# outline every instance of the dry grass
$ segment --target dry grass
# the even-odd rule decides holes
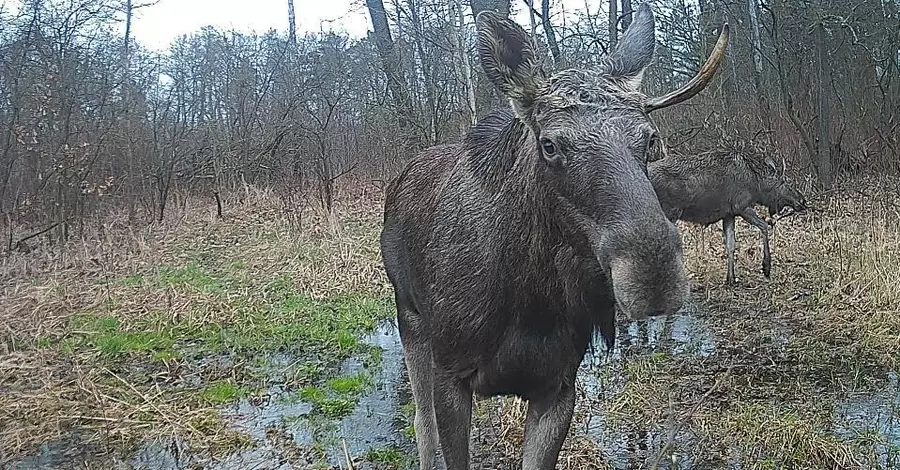
[[[289,313],[263,309],[279,304],[282,284],[318,303],[352,292],[374,299],[390,298],[376,246],[382,211],[378,195],[359,193],[340,203],[336,219],[311,210],[286,211],[275,194],[250,188],[239,204],[229,198],[225,220],[218,220],[209,201],[185,204],[169,222],[138,230],[116,217],[104,218],[91,236],[65,246],[0,258],[0,323],[6,327],[0,335],[0,465],[46,441],[75,439],[95,454],[121,451],[139,439],[175,435],[191,441],[197,450],[221,454],[249,444],[247,437],[228,430],[209,395],[190,383],[235,383],[252,389],[257,379],[246,355],[235,361],[199,361],[195,354],[169,354],[183,338],[210,343],[209,328],[225,331],[217,346],[233,353],[244,348],[279,348],[308,336],[286,328]],[[575,421],[559,462],[562,469],[607,469],[627,451],[630,468],[721,468],[730,464],[740,468],[874,468],[881,457],[875,450],[900,446],[882,436],[861,433],[857,438],[835,437],[833,407],[847,396],[885,388],[885,372],[897,369],[900,352],[900,201],[896,182],[885,181],[861,190],[843,190],[814,201],[817,210],[780,220],[772,233],[773,279],[761,275],[761,250],[756,230],[738,221],[738,287],[724,287],[725,262],[720,227],[683,227],[688,268],[706,311],[696,314],[715,340],[713,354],[674,353],[670,331],[656,347],[635,343],[593,372],[604,377],[597,391],[581,390]],[[519,461],[525,406],[517,399],[479,402],[473,451],[489,468],[514,468]],[[112,357],[102,349],[123,347],[99,341],[107,317],[117,317],[116,332],[138,344]],[[598,415],[611,436],[623,436],[631,450],[615,448],[582,428]],[[160,334],[152,340],[177,342],[175,347],[158,348],[139,334],[147,330]]]
[[[254,190],[243,195],[242,205],[233,200],[222,221],[206,201],[188,202],[168,222],[137,230],[115,216],[98,220],[93,234],[62,247],[43,247],[31,253],[0,257],[0,385],[0,464],[6,464],[46,442],[63,441],[92,456],[118,452],[143,439],[183,437],[197,449],[214,454],[247,445],[248,438],[228,429],[216,408],[220,401],[251,392],[260,380],[254,374],[254,354],[286,348],[295,338],[313,340],[312,351],[328,351],[337,358],[343,349],[354,347],[353,338],[332,340],[328,331],[316,332],[290,316],[310,311],[318,302],[343,308],[337,301],[350,294],[381,303],[389,292],[377,248],[378,206],[351,199],[343,202],[335,219],[307,209],[298,228],[296,214],[287,214],[272,193]],[[356,310],[331,323],[351,331],[368,328],[375,318],[344,318]],[[209,391],[203,386],[222,381],[231,385]],[[222,352],[230,354],[228,361],[214,360]],[[213,360],[198,360],[212,353]]]

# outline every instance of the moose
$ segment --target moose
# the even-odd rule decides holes
[[[721,63],[728,40],[727,23],[704,66],[683,87],[653,99],[639,91],[643,74],[655,54],[655,19],[649,6],[641,5],[617,46],[597,68],[560,70],[548,77],[543,73],[537,44],[518,24],[488,10],[476,17],[478,54],[485,74],[512,105],[488,114],[469,130],[460,143],[431,147],[414,156],[387,188],[380,246],[386,272],[394,291],[399,331],[415,406],[414,427],[421,470],[433,470],[439,445],[447,470],[469,470],[472,399],[502,395],[515,395],[528,402],[522,458],[523,470],[554,469],[574,412],[576,371],[597,332],[610,349],[614,343],[616,311],[634,320],[677,312],[689,296],[680,233],[664,214],[647,174],[647,153],[659,140],[648,113],[687,100],[706,87]]]
[[[789,207],[795,211],[806,210],[806,203],[802,194],[787,184],[784,179],[784,159],[778,164],[772,157],[723,149],[716,149],[696,155],[673,154],[648,163],[648,173],[660,203],[669,220],[673,222],[679,220],[707,226],[722,220],[726,258],[726,283],[732,286],[735,282],[735,220],[738,216],[760,231],[763,252],[762,269],[765,278],[771,277],[771,258],[768,225],[753,208],[757,204],[766,206],[771,217],[781,213],[784,208]]]

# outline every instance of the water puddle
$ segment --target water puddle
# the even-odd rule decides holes
[[[900,374],[895,370],[887,374],[887,384],[880,392],[852,395],[835,408],[835,434],[842,438],[853,440],[865,440],[873,442],[877,460],[881,468],[900,468]]]
[[[209,469],[290,469],[316,461],[336,468],[343,467],[345,441],[350,455],[359,457],[370,451],[393,447],[408,455],[414,455],[414,443],[405,435],[401,408],[411,401],[398,331],[394,324],[384,324],[364,341],[382,350],[380,367],[370,369],[374,383],[347,417],[326,422],[312,422],[313,407],[285,389],[283,375],[297,360],[289,356],[272,358],[271,385],[265,396],[245,399],[223,411],[224,417],[253,439],[256,447],[232,454],[223,460],[215,461],[192,455],[181,441],[147,442],[122,468],[179,470],[199,466]],[[726,346],[709,325],[705,315],[696,302],[674,316],[653,318],[640,322],[622,322],[618,325],[616,347],[608,353],[598,344],[597,350],[587,354],[581,366],[578,379],[581,393],[574,425],[577,433],[593,441],[601,450],[599,457],[618,470],[650,465],[666,443],[672,444],[672,453],[680,459],[676,466],[671,460],[659,462],[660,468],[740,468],[732,462],[712,463],[694,454],[703,444],[686,428],[669,435],[667,423],[648,423],[636,430],[604,414],[601,404],[625,390],[627,361],[659,355],[695,358],[704,362]],[[874,439],[880,443],[876,448],[883,468],[900,464],[900,389],[898,373],[889,374],[886,387],[880,393],[853,395],[835,409],[835,434],[843,439]],[[45,445],[36,455],[22,461],[13,469],[54,468],[69,460],[63,452],[66,446]],[[352,375],[367,369],[361,360],[351,359],[341,365],[341,375]],[[356,462],[356,468],[367,469],[366,463]],[[310,454],[314,447],[319,454]]]
[[[369,449],[390,446],[405,446],[409,441],[398,437],[401,425],[398,421],[399,408],[401,404],[408,403],[411,399],[408,387],[401,388],[400,385],[406,383],[405,376],[406,372],[397,327],[392,324],[385,324],[366,340],[370,344],[379,347],[383,350],[381,367],[375,378],[375,388],[360,399],[359,404],[351,415],[341,421],[339,434],[346,440],[350,455],[359,455]],[[351,374],[363,369],[362,363],[350,360],[345,364],[344,373]]]
[[[652,317],[644,321],[620,321],[617,327],[615,348],[610,352],[599,349],[586,355],[579,371],[578,382],[585,398],[578,405],[585,417],[576,430],[589,438],[601,448],[606,462],[616,469],[640,468],[647,465],[647,459],[653,456],[670,439],[677,449],[690,449],[694,444],[692,435],[689,431],[679,430],[671,437],[663,426],[655,430],[648,426],[639,430],[625,429],[603,413],[600,404],[623,392],[626,384],[626,365],[630,357],[645,357],[649,355],[689,355],[704,359],[716,353],[716,337],[702,317],[699,303],[690,303],[675,315],[664,317]],[[685,468],[692,468],[691,461],[678,462]]]
[[[401,434],[403,423],[398,419],[401,404],[410,400],[408,394],[404,394],[400,384],[405,384],[405,371],[397,327],[386,322],[363,341],[381,349],[381,363],[373,375],[373,387],[361,397],[351,414],[336,421],[320,417],[315,421],[311,420],[312,405],[302,401],[278,387],[273,387],[264,400],[242,399],[233,410],[224,414],[237,429],[245,432],[262,445],[251,450],[243,451],[207,468],[226,470],[242,468],[281,468],[270,464],[292,458],[302,460],[310,459],[304,453],[313,445],[325,453],[324,463],[338,469],[344,462],[344,442],[350,456],[360,456],[371,450],[381,449],[389,446],[409,447],[410,443]],[[367,369],[361,360],[352,358],[342,363],[340,375],[352,375]]]

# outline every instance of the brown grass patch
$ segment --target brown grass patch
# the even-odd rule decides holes
[[[277,302],[276,283],[287,282],[291,290],[322,301],[353,291],[379,300],[390,296],[376,244],[381,215],[380,195],[352,194],[339,205],[336,218],[308,209],[287,208],[271,191],[249,188],[241,199],[227,198],[225,220],[217,220],[211,201],[184,204],[166,223],[135,230],[115,216],[96,223],[96,233],[68,245],[0,258],[0,339],[0,422],[1,464],[33,450],[41,443],[78,437],[96,452],[113,452],[152,436],[179,436],[222,453],[248,444],[246,437],[230,432],[219,417],[216,407],[197,392],[168,387],[192,379],[252,383],[252,374],[242,362],[202,366],[183,356],[145,360],[148,352],[129,352],[113,362],[95,349],[65,349],[74,333],[90,339],[99,325],[79,320],[86,313],[119,318],[122,334],[138,334],[149,325],[153,331],[201,330],[211,325],[265,331],[267,320],[251,316],[253,305]],[[716,341],[713,354],[672,353],[670,331],[659,345],[634,344],[596,372],[611,376],[597,396],[583,395],[560,460],[560,469],[611,469],[614,449],[582,429],[590,416],[602,416],[611,433],[648,447],[630,468],[679,467],[686,458],[697,468],[722,468],[732,458],[740,468],[871,468],[877,465],[877,446],[899,446],[880,437],[837,438],[832,430],[834,406],[851,394],[864,394],[885,387],[885,372],[897,369],[900,353],[900,196],[895,182],[886,181],[859,189],[836,191],[813,202],[817,210],[780,220],[772,233],[773,275],[770,281],[761,276],[761,250],[757,231],[740,221],[737,225],[739,286],[724,287],[725,262],[720,227],[682,226],[688,267],[706,312],[697,314]],[[505,468],[519,464],[525,405],[517,399],[479,402],[474,452],[490,468]]]
[[[381,300],[389,294],[376,243],[380,206],[359,198],[343,200],[334,218],[307,207],[302,217],[287,212],[272,192],[250,188],[239,203],[236,196],[226,199],[225,219],[219,220],[210,201],[189,201],[172,212],[166,222],[136,230],[116,215],[96,220],[94,232],[63,246],[41,247],[29,254],[7,253],[0,261],[0,385],[0,465],[6,465],[44,443],[59,441],[95,456],[124,451],[143,439],[180,437],[191,443],[193,451],[216,454],[248,445],[248,438],[228,429],[203,385],[223,378],[252,390],[257,379],[250,369],[253,356],[223,363],[197,363],[194,357],[181,356],[182,332],[192,332],[202,339],[235,342],[234,338],[217,339],[214,333],[221,327],[247,335],[248,347],[265,348],[269,338],[253,335],[267,309],[279,307],[280,296],[299,294],[298,301],[324,301],[350,293]],[[286,311],[279,321],[297,330]],[[284,292],[275,290],[277,282],[285,282]]]

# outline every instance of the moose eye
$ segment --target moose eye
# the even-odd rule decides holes
[[[546,156],[553,156],[556,152],[556,148],[554,143],[548,139],[541,139],[541,146],[542,150]]]
[[[657,132],[653,132],[649,137],[647,144],[647,151],[649,152],[653,151],[658,147],[660,138]]]

